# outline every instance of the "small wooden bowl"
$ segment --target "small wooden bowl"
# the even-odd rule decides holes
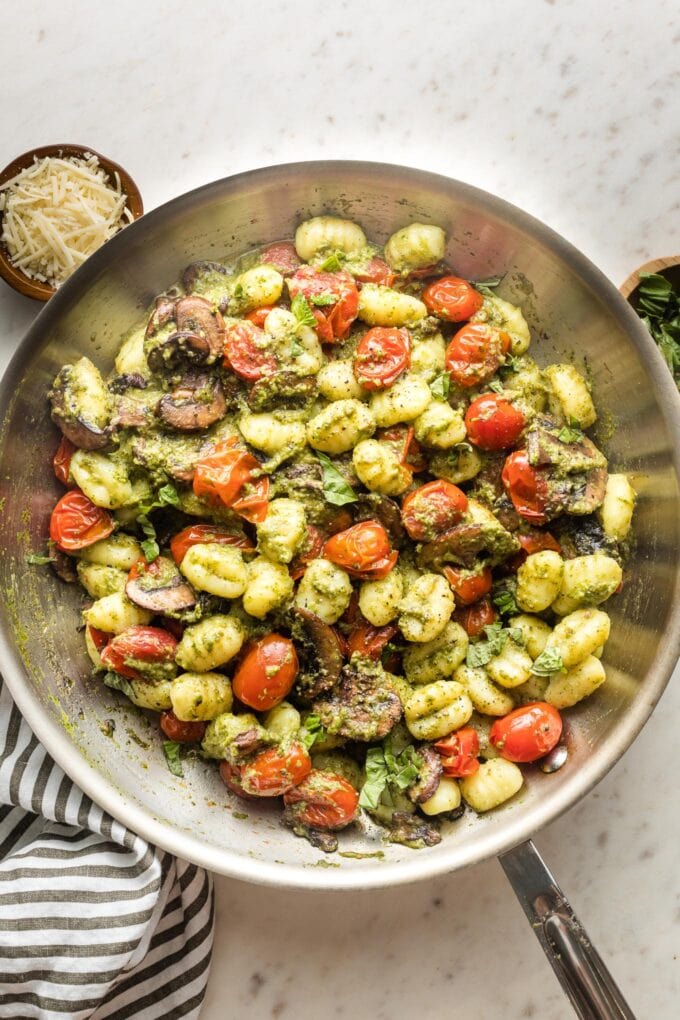
[[[118,164],[87,146],[70,144],[42,146],[17,157],[0,172],[0,187],[18,173],[32,165],[35,156],[39,159],[46,157],[82,157],[87,153],[94,155],[108,176],[113,180],[116,172],[119,176],[121,188],[127,197],[127,206],[135,220],[143,214],[143,203],[139,189],[128,173]],[[47,301],[57,290],[50,285],[30,278],[11,263],[7,251],[0,244],[0,276],[11,286],[21,294],[40,301]],[[2,221],[2,215],[0,211],[0,230]]]
[[[658,258],[645,263],[629,275],[619,288],[621,294],[637,311],[638,291],[640,280],[640,273],[661,273],[669,280],[674,287],[680,286],[680,255],[671,256]]]

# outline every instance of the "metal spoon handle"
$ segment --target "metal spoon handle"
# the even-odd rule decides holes
[[[636,1020],[606,966],[590,941],[586,932],[530,839],[502,855],[499,860],[556,975],[581,1020]]]

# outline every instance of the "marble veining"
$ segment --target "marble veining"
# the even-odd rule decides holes
[[[21,83],[21,101],[2,105],[2,162],[30,147],[57,141],[83,141],[119,160],[140,184],[147,209],[211,180],[259,165],[314,158],[377,159],[435,170],[488,189],[531,212],[568,238],[618,283],[641,261],[680,250],[678,97],[680,22],[676,0],[609,0],[524,0],[465,5],[436,0],[421,6],[376,2],[222,4],[120,0],[106,15],[79,0],[64,0],[55,8],[27,0],[2,22],[0,58],[6,81]],[[218,924],[213,969],[202,1020],[337,1017],[380,1019],[397,1016],[566,1020],[573,1016],[496,862],[488,862],[457,875],[394,890],[337,894],[279,892],[218,878]],[[677,743],[680,686],[674,683],[630,752],[587,799],[536,837],[539,845],[640,1018],[674,1016],[679,998],[680,900],[677,883],[677,838],[680,809],[672,751]],[[0,368],[4,366],[39,306],[1,286]]]

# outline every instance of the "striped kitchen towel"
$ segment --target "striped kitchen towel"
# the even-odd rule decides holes
[[[103,1020],[197,1018],[205,992],[212,949],[214,912],[212,880],[205,871],[149,845],[95,806],[51,760],[18,711],[0,677],[0,1017],[15,1020],[38,1018],[45,1020]]]

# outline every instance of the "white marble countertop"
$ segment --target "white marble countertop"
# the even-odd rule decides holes
[[[378,2],[224,4],[120,1],[113,8],[66,0],[54,7],[27,0],[2,22],[0,57],[6,83],[14,82],[22,103],[3,104],[0,164],[31,147],[51,142],[81,141],[119,160],[140,184],[147,209],[205,182],[258,165],[313,158],[377,159],[431,169],[478,185],[516,203],[565,235],[617,283],[644,260],[680,250],[677,132],[680,21],[675,0],[611,0],[528,0],[464,5],[434,0],[420,7]],[[394,890],[337,894],[277,892],[218,878],[215,959],[202,1019],[339,1016],[497,1017],[567,1020],[571,1012],[496,862],[454,876]],[[676,1016],[679,988],[680,912],[677,878],[680,797],[670,754],[677,743],[680,684],[674,683],[630,752],[587,799],[536,839],[640,1019]],[[3,367],[39,306],[0,287],[0,363]]]

